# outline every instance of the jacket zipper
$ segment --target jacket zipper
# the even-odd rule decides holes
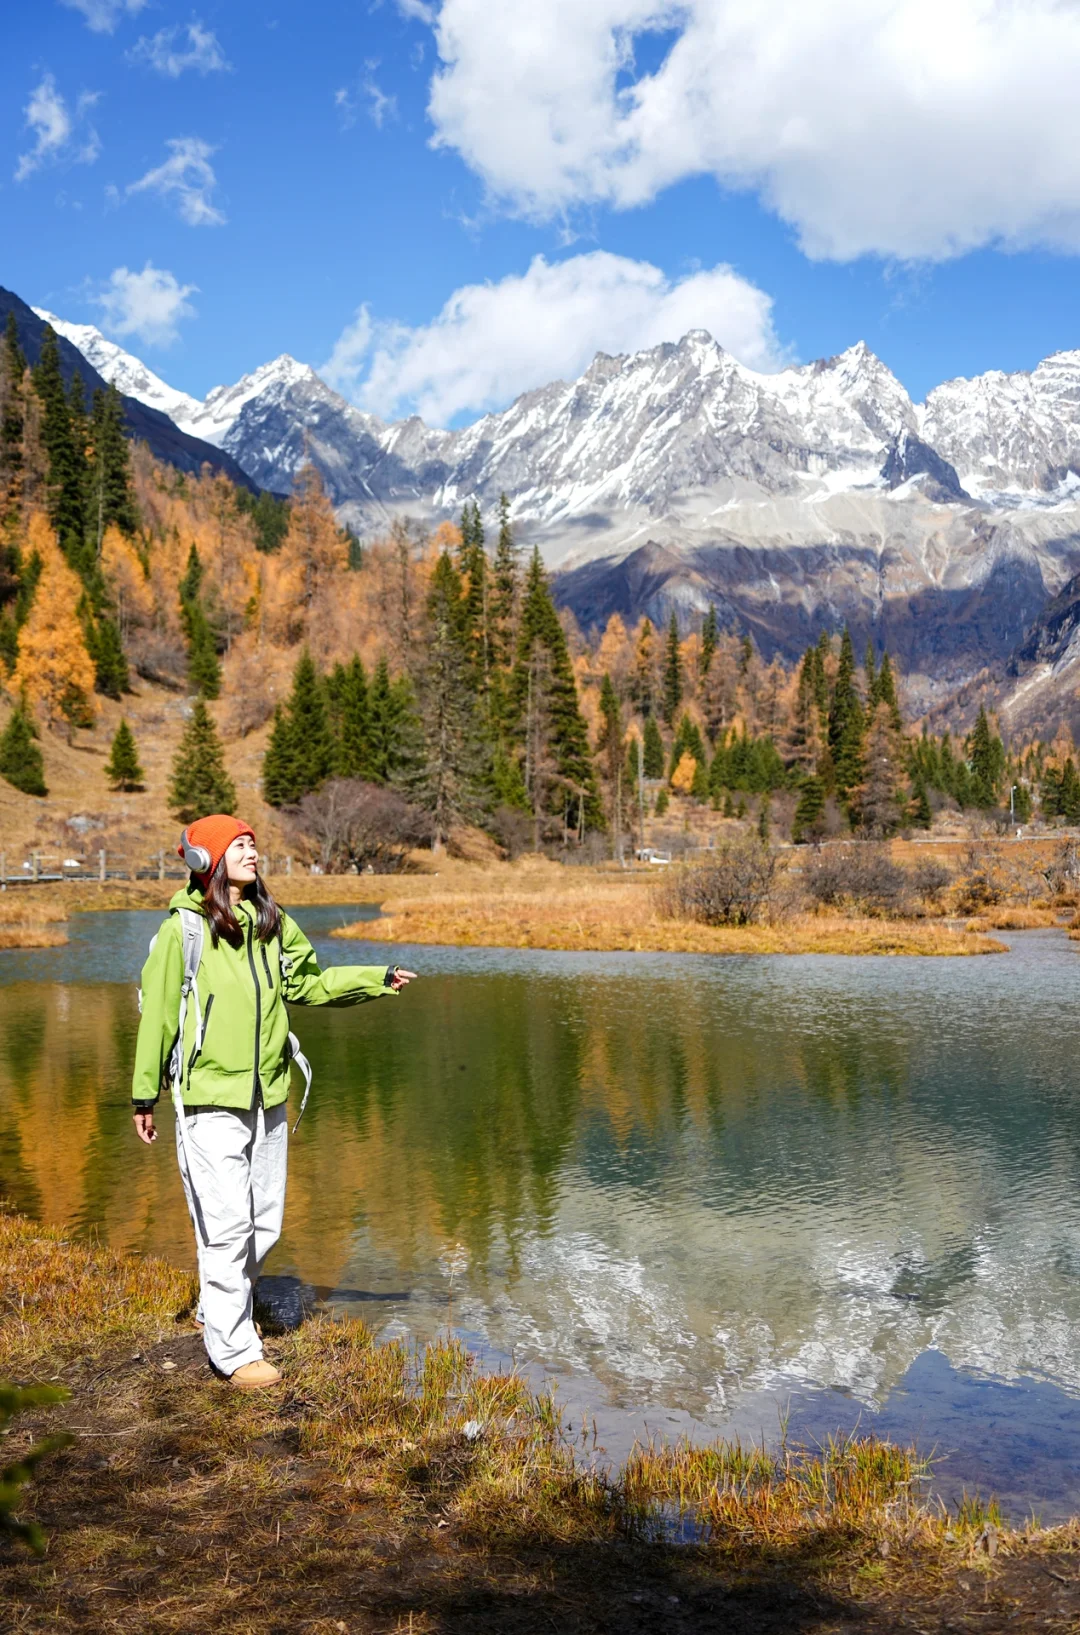
[[[265,943],[261,943],[261,953],[266,979],[266,984],[268,991],[272,991],[273,986],[271,973],[267,956]]]
[[[212,992],[208,996],[205,1010],[203,1014],[201,1028],[193,1044],[193,1048],[188,1063],[187,1075],[189,1082],[191,1073],[196,1062],[202,1051],[207,1031],[211,1011],[215,996]]]
[[[260,1077],[259,1073],[261,1038],[261,989],[256,968],[253,950],[253,922],[248,918],[247,929],[247,950],[249,966],[255,990],[255,1013],[254,1060],[251,1110],[255,1111],[260,1088]]]

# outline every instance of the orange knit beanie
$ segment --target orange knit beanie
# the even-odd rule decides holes
[[[210,864],[208,869],[192,869],[202,878],[207,879],[212,874],[231,843],[239,837],[246,834],[255,838],[253,829],[247,824],[232,816],[224,814],[214,814],[197,820],[188,826],[184,832],[176,853],[191,865],[191,861],[187,853],[190,848],[201,848],[209,854]]]

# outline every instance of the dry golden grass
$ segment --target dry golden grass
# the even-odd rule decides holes
[[[1075,1629],[1080,1603],[1075,1564],[1080,1527],[1010,1532],[990,1507],[970,1501],[950,1519],[919,1499],[925,1465],[914,1451],[855,1436],[812,1449],[650,1444],[637,1450],[620,1473],[583,1466],[561,1434],[558,1409],[515,1374],[484,1375],[453,1338],[417,1351],[401,1340],[379,1345],[362,1322],[317,1320],[267,1346],[287,1378],[283,1390],[246,1397],[211,1376],[197,1337],[175,1319],[191,1306],[192,1280],[159,1261],[120,1257],[9,1215],[0,1217],[0,1375],[50,1377],[72,1389],[67,1404],[19,1417],[5,1445],[10,1458],[43,1431],[70,1428],[74,1444],[42,1466],[24,1504],[51,1540],[45,1560],[0,1545],[0,1600],[4,1629],[65,1635],[100,1629],[124,1635],[180,1635],[197,1628],[241,1635],[264,1629],[377,1635],[393,1630],[459,1635],[537,1635],[552,1628],[617,1635],[762,1635],[778,1629],[880,1635],[905,1627],[936,1633],[965,1627],[973,1577],[979,1585],[979,1630]],[[688,1517],[700,1540],[694,1549],[666,1545],[668,1520]]]
[[[67,942],[66,922],[69,908],[62,901],[44,901],[37,897],[29,900],[23,896],[23,888],[0,892],[0,949],[37,948],[61,946]]]
[[[1003,906],[998,908],[993,908],[968,920],[966,926],[967,931],[982,932],[993,930],[1025,930],[1052,927],[1059,924],[1062,918],[1061,910],[1052,908],[1014,907]]]
[[[407,891],[397,889],[382,902],[383,920],[345,925],[331,935],[401,943],[547,948],[580,951],[639,951],[720,954],[970,955],[1004,951],[1002,943],[928,922],[900,922],[803,914],[776,923],[735,927],[712,927],[663,918],[655,900],[655,881],[600,871],[567,870],[551,864],[531,871],[510,868],[477,871],[470,880],[463,864],[438,880],[412,880]]]

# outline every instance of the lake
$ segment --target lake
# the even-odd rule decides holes
[[[425,1338],[451,1324],[491,1363],[512,1358],[538,1380],[555,1379],[569,1419],[615,1459],[644,1433],[714,1435],[817,1437],[855,1424],[938,1451],[937,1490],[995,1492],[1009,1515],[1051,1521],[1080,1508],[1080,948],[1051,931],[1013,935],[1010,955],[975,959],[746,958],[425,948],[394,951],[423,976],[403,997],[346,1011],[294,1011],[294,1025],[316,1071],[311,1101],[292,1147],[285,1235],[268,1268],[276,1299],[303,1298],[362,1316],[380,1332]],[[137,1020],[135,981],[159,913],[78,914],[66,949],[0,952],[0,1192],[32,1216],[191,1265],[195,1255],[172,1150],[170,1111],[155,1149],[136,1145],[126,1101]],[[357,909],[296,911],[325,962],[386,963],[386,946],[328,939],[327,932]]]

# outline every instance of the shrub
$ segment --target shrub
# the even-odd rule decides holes
[[[316,792],[304,796],[289,812],[292,828],[299,842],[315,852],[325,873],[359,872],[366,868],[389,872],[399,867],[406,851],[430,839],[430,824],[424,813],[390,788],[351,779],[331,779]]]
[[[937,900],[945,889],[951,884],[953,878],[951,870],[943,863],[930,857],[919,862],[911,872],[910,877],[912,888],[918,896],[931,901]]]
[[[804,878],[807,891],[813,900],[822,907],[853,907],[872,914],[902,913],[913,883],[904,869],[892,861],[886,848],[866,842],[854,842],[848,845],[831,847],[817,852],[806,869]]]
[[[777,852],[754,836],[741,836],[720,844],[712,855],[700,862],[673,870],[662,886],[660,894],[660,910],[670,918],[712,925],[745,925],[765,916],[776,901],[779,865]]]

